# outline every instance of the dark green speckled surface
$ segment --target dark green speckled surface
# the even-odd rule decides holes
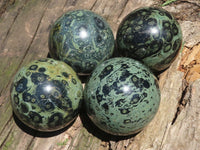
[[[152,119],[155,115],[158,109],[160,101],[160,92],[157,80],[147,67],[137,61],[130,58],[113,58],[106,61],[101,64],[95,69],[86,85],[84,92],[84,100],[87,113],[90,119],[102,130],[111,134],[118,135],[129,135],[137,132],[145,127]]]
[[[160,71],[166,69],[173,61],[177,55],[182,43],[182,34],[180,26],[174,17],[170,13],[165,10],[161,8],[148,7],[138,8],[140,9],[135,10],[125,17],[121,23],[118,29],[117,36],[117,40],[116,38],[118,49],[119,55],[134,58],[139,60],[143,62],[148,66],[154,71]]]
[[[111,29],[105,19],[91,11],[87,10],[77,10],[71,11],[66,13],[57,20],[54,24],[50,32],[49,39],[49,45],[50,55],[54,58],[59,59],[65,62],[71,66],[76,72],[81,73],[90,73],[98,64],[107,59],[111,56],[114,50],[114,37]]]
[[[13,110],[16,115],[23,123],[32,128],[41,131],[54,131],[66,127],[70,123],[77,117],[78,113],[82,100],[83,88],[81,83],[76,74],[71,67],[63,62],[50,59],[40,59],[32,62],[20,69],[20,70],[16,75],[13,82],[11,90],[11,101]]]

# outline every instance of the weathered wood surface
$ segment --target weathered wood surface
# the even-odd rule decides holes
[[[182,28],[185,43],[183,49],[170,68],[159,75],[159,82],[161,90],[161,102],[159,110],[156,116],[153,120],[143,131],[132,137],[115,137],[104,134],[94,126],[87,118],[83,111],[73,124],[63,131],[50,134],[46,134],[34,131],[22,125],[13,115],[10,103],[10,87],[13,77],[18,69],[32,60],[43,57],[47,57],[48,51],[48,32],[53,22],[61,15],[68,10],[81,9],[89,9],[103,16],[111,26],[115,35],[119,24],[123,17],[136,8],[146,6],[159,6],[164,1],[154,0],[109,0],[36,0],[0,0],[0,149],[5,150],[27,150],[31,149],[36,150],[70,150],[74,149],[87,150],[109,150],[113,149],[122,150],[200,150],[200,79],[200,0],[180,0],[163,8],[173,13],[180,23]]]

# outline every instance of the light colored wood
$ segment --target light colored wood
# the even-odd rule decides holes
[[[10,102],[10,87],[13,77],[18,69],[32,60],[48,56],[48,36],[50,28],[54,21],[66,11],[78,9],[89,9],[104,17],[110,25],[115,36],[119,24],[126,15],[133,10],[139,7],[150,6],[159,6],[162,1],[144,0],[115,0],[111,1],[107,0],[39,0],[15,0],[11,0],[6,2],[0,0],[0,8],[3,9],[0,20],[0,114],[0,149],[5,150],[71,150],[79,149],[82,150],[158,150],[198,150],[200,146],[200,117],[199,113],[200,107],[200,95],[199,91],[200,85],[200,58],[198,57],[200,49],[200,18],[199,16],[200,4],[199,0],[193,0],[179,1],[164,8],[171,12],[178,20],[182,28],[185,44],[183,50],[172,64],[166,71],[159,75],[159,83],[161,91],[161,103],[158,112],[152,122],[142,131],[136,135],[131,137],[117,137],[106,135],[92,125],[83,111],[81,114],[71,126],[62,132],[54,134],[43,134],[32,130],[21,125],[20,122],[14,119]]]

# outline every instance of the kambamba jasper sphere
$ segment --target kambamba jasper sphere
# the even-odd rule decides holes
[[[66,13],[59,18],[54,24],[50,32],[49,37],[49,43],[50,57],[61,60],[70,65],[76,72],[81,73],[90,73],[98,64],[107,59],[110,58],[114,50],[114,37],[111,29],[106,21],[100,16],[88,10],[77,10],[71,11]]]
[[[118,52],[120,56],[130,57],[141,61],[151,68],[154,71],[160,71],[165,69],[170,66],[173,61],[177,55],[182,43],[182,34],[180,26],[173,16],[165,10],[161,8],[147,7],[143,8],[140,8],[132,12],[125,17],[118,28],[116,41],[117,41]]]
[[[30,63],[19,70],[14,79],[11,89],[11,102],[13,110],[16,115],[23,123],[32,128],[41,131],[55,131],[65,127],[68,125],[77,117],[80,105],[81,105],[83,92],[82,85],[76,74],[70,66],[63,62],[50,59],[39,59],[41,60],[36,60]]]
[[[121,58],[113,58],[105,61],[97,67],[91,75],[87,84],[84,91],[84,102],[86,109],[86,111],[89,117],[97,127],[110,134],[124,136],[134,134],[142,129],[152,120],[156,113],[158,109],[160,101],[160,92],[157,80],[150,70],[144,65],[138,61],[130,58]]]

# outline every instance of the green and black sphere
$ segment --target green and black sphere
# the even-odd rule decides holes
[[[81,105],[82,101],[83,88],[81,82],[74,71],[70,66],[63,62],[50,59],[39,59],[41,60],[36,60],[21,68],[15,77],[11,89],[11,102],[13,110],[15,114],[23,123],[32,128],[41,131],[55,131],[63,128],[70,124],[78,115],[79,109]]]
[[[141,130],[152,120],[156,113],[158,109],[160,101],[160,91],[157,80],[150,70],[144,65],[138,61],[128,58],[118,57],[120,58],[113,58],[105,61],[98,66],[91,75],[88,82],[85,87],[84,92],[84,103],[87,113],[89,117],[95,125],[104,131],[111,134],[115,135],[124,136],[133,134]]]
[[[118,53],[119,56],[130,57],[138,60],[144,63],[154,71],[161,71],[169,67],[177,55],[180,48],[182,44],[182,34],[181,29],[179,24],[173,16],[167,11],[161,8],[147,7],[143,7],[145,8],[140,8],[135,10],[126,16],[121,23],[118,29],[116,41],[117,41]]]
[[[49,45],[50,57],[61,60],[70,65],[76,72],[81,73],[91,73],[94,68],[100,63],[112,56],[114,49],[114,37],[112,31],[110,27],[104,18],[91,11],[87,10],[73,10],[75,11],[70,11],[61,16],[53,25],[50,32],[49,37]]]

